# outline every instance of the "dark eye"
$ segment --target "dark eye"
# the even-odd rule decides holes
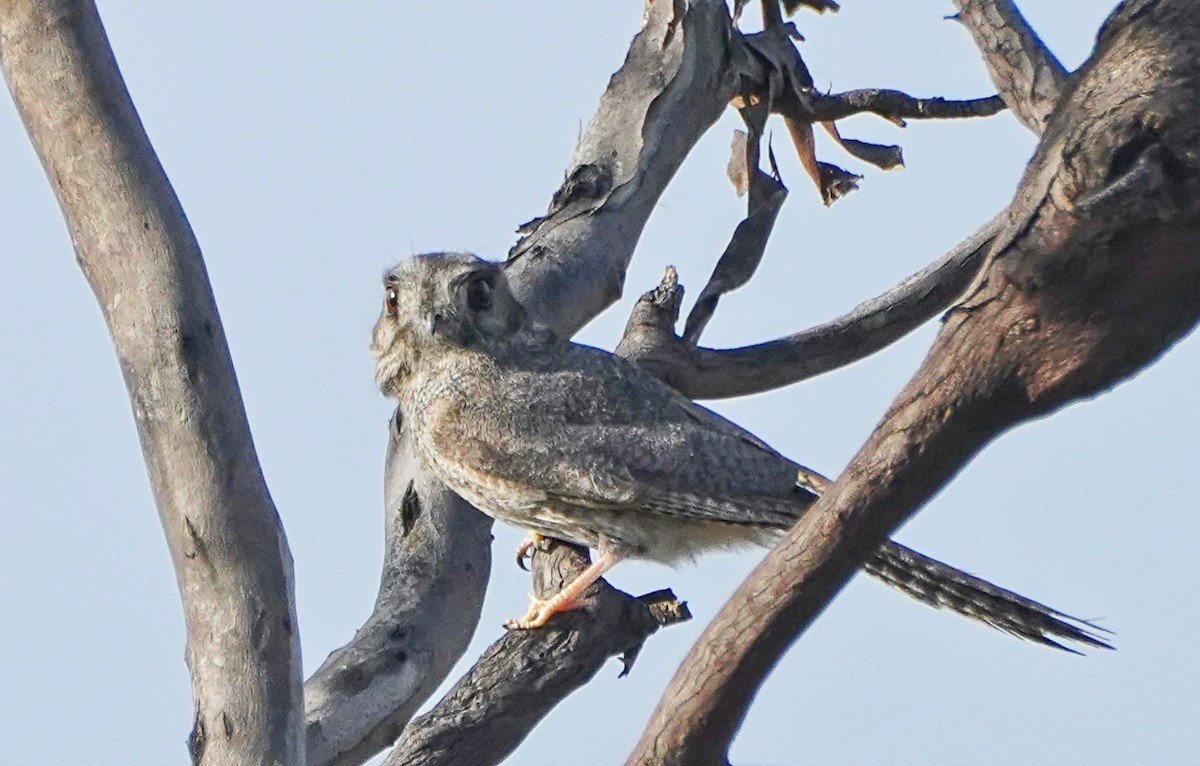
[[[477,278],[468,283],[467,287],[466,298],[468,308],[473,311],[478,312],[484,311],[492,306],[491,286],[485,278]]]
[[[392,316],[396,316],[398,309],[398,294],[396,288],[388,286],[385,292],[384,309],[387,315]]]

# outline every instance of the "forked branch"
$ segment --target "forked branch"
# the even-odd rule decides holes
[[[723,608],[674,677],[629,764],[726,764],[728,747],[756,690],[783,650],[813,621],[867,555],[990,441],[1008,428],[1109,388],[1150,363],[1195,326],[1200,314],[1200,83],[1200,9],[1186,0],[1124,2],[1107,24],[1096,51],[1058,107],[1024,179],[981,277],[949,316],[925,362],[836,484],[800,521]]]
[[[886,292],[863,303],[835,320],[774,341],[732,349],[715,349],[688,344],[674,332],[676,317],[667,312],[660,287],[638,299],[617,352],[637,361],[691,399],[718,399],[757,393],[792,384],[851,363],[886,347],[943,311],[970,284],[1006,218],[1002,213],[939,259]]]
[[[1069,74],[1026,21],[1012,0],[954,0],[959,13],[954,17],[967,28],[982,54],[990,76],[1002,99],[1024,125],[1039,135],[1044,131],[1048,118],[1066,86]]]

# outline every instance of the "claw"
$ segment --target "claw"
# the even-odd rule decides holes
[[[532,558],[532,553],[533,549],[541,544],[546,538],[542,535],[533,531],[529,531],[524,539],[517,549],[516,556],[517,566],[524,571],[529,571],[528,567],[525,563],[525,559]]]
[[[504,626],[509,629],[524,630],[542,627],[554,614],[582,607],[582,593],[621,559],[621,555],[613,551],[608,551],[601,554],[597,560],[580,573],[562,590],[547,600],[542,600],[531,594],[531,606],[524,617],[507,621]],[[522,546],[522,554],[526,546],[531,547],[544,538],[531,531],[530,536]]]

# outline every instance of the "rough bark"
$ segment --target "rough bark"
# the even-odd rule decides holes
[[[825,94],[814,91],[806,111],[795,113],[815,121],[832,121],[863,113],[871,113],[895,122],[901,122],[905,119],[955,119],[991,116],[1004,110],[1006,103],[999,95],[965,100],[951,100],[938,97],[930,98],[915,97],[900,91],[888,89],[860,89],[841,93]]]
[[[1012,0],[954,0],[959,12],[955,18],[967,28],[982,54],[990,76],[1005,103],[1024,125],[1040,135],[1068,80],[1069,74],[1025,20]]]
[[[753,573],[712,623],[672,681],[629,764],[723,764],[731,741],[757,688],[779,656],[822,610],[868,553],[952,477],[979,450],[1006,429],[1108,388],[1146,366],[1196,325],[1200,307],[1200,9],[1186,0],[1136,0],[1122,4],[1103,28],[1096,50],[1053,112],[983,273],[967,297],[951,311],[925,362],[839,480]]]
[[[128,96],[94,5],[86,0],[10,0],[0,5],[0,56],[5,78],[64,214],[79,263],[102,308],[124,376],[154,496],[169,547],[183,603],[196,721],[189,743],[193,762],[200,764],[302,764],[300,659],[290,555],[275,508],[262,478],[225,339],[199,247]]]
[[[558,702],[591,679],[611,656],[621,655],[624,666],[621,675],[628,673],[644,641],[660,627],[690,618],[687,608],[668,591],[659,591],[636,598],[617,590],[601,579],[586,592],[586,609],[561,615],[541,630],[509,632],[487,649],[480,659],[430,712],[413,721],[385,764],[393,765],[468,764],[486,766],[502,762]],[[534,594],[547,598],[571,582],[589,563],[587,551],[554,541],[546,550],[535,550],[533,558]]]

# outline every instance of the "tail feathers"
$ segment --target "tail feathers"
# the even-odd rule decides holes
[[[1111,632],[1088,621],[1076,618],[923,555],[893,541],[887,541],[868,561],[864,567],[866,572],[917,600],[937,608],[946,608],[1016,636],[1048,646],[1079,654],[1078,650],[1059,642],[1066,641],[1096,648],[1113,649],[1105,639]]]

